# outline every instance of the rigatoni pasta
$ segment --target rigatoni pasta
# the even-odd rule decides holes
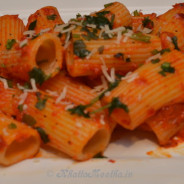
[[[111,133],[110,129],[105,117],[102,121],[100,114],[94,115],[93,118],[89,119],[84,118],[77,115],[72,115],[67,109],[67,104],[63,103],[57,103],[56,99],[46,93],[37,90],[36,92],[32,91],[30,92],[25,90],[22,94],[19,89],[13,88],[11,92],[11,98],[7,99],[1,99],[1,104],[4,100],[4,108],[2,108],[2,112],[10,116],[14,116],[18,120],[24,122],[24,123],[37,129],[41,136],[44,143],[50,145],[50,146],[66,153],[76,160],[86,160],[92,157],[98,153],[103,151],[107,145],[109,141]],[[8,93],[8,89],[5,89],[2,82],[0,84],[1,93],[4,89]],[[8,108],[12,108],[11,112]],[[8,104],[12,103],[11,107]],[[13,112],[13,114],[9,113]]]
[[[183,102],[183,91],[182,87],[184,63],[184,58],[183,54],[177,51],[173,51],[166,54],[161,57],[160,62],[155,64],[151,62],[141,67],[128,76],[124,78],[117,88],[114,89],[108,97],[104,98],[104,103],[110,103],[116,96],[120,101],[128,107],[128,112],[120,108],[115,109],[112,113],[112,118],[124,127],[128,129],[134,129],[143,123],[145,120],[154,115],[157,110],[166,105],[170,103],[179,102]]]
[[[57,9],[51,6],[44,7],[29,16],[26,28],[17,15],[7,15],[0,17],[0,164],[9,165],[32,156],[37,152],[41,143],[67,154],[75,160],[81,161],[89,159],[103,153],[109,142],[112,133],[117,123],[129,130],[140,129],[149,130],[148,134],[152,131],[156,136],[160,145],[167,145],[173,142],[174,136],[181,133],[184,125],[183,117],[184,89],[183,91],[184,69],[183,40],[183,3],[176,4],[172,9],[158,17],[156,13],[144,14],[136,9],[132,15],[125,6],[117,1],[103,5],[105,9],[86,15],[77,14],[76,17],[64,23]]]
[[[29,127],[22,123],[15,120],[14,119],[4,115],[1,111],[0,113],[0,164],[7,166],[21,161],[22,160],[33,157],[39,150],[40,146],[40,138],[38,132]]]

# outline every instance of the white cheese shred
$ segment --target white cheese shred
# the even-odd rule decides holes
[[[58,97],[55,102],[57,105],[61,100],[65,99],[67,91],[67,87],[64,87],[63,90]]]

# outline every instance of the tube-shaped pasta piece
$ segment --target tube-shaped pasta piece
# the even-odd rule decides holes
[[[89,104],[91,101],[92,100],[97,97],[97,93],[94,93],[91,88],[87,86],[75,79],[67,76],[66,75],[63,71],[63,73],[60,73],[53,78],[45,82],[41,87],[42,90],[46,92],[49,92],[49,90],[52,95],[54,91],[55,95],[56,93],[56,99],[62,93],[65,88],[66,90],[65,102],[66,101],[68,101],[73,103],[77,105],[81,105],[79,104],[85,105]],[[89,112],[91,110],[94,110],[100,108],[101,106],[100,102],[99,101],[89,108]]]
[[[163,48],[167,48],[174,49],[174,48],[179,50],[179,49],[183,51],[184,49],[184,9],[183,7],[181,13],[177,8],[173,8],[173,9],[160,16],[155,19],[155,25],[153,30],[153,34],[160,35],[162,43]],[[163,35],[167,34],[166,35],[166,36]]]
[[[111,131],[105,117],[103,117],[99,114],[95,115],[90,118],[84,118],[84,117],[72,114],[66,109],[67,105],[59,103],[56,104],[56,100],[47,94],[40,91],[29,93],[27,91],[26,98],[24,93],[20,93],[24,96],[16,95],[21,91],[13,87],[11,95],[14,91],[14,93],[11,100],[10,98],[8,103],[7,99],[4,100],[4,106],[11,107],[7,104],[11,103],[21,111],[16,112],[16,116],[17,120],[21,121],[36,128],[41,132],[43,141],[52,147],[64,152],[73,158],[77,160],[84,160],[88,159],[92,157],[98,153],[104,151],[110,139]],[[5,107],[1,110],[5,113],[8,111]],[[0,81],[0,89],[3,88],[3,84]],[[24,97],[24,102],[19,103]],[[5,89],[0,91],[0,96],[2,91],[9,89]],[[10,115],[10,109],[7,114]]]
[[[121,36],[119,40],[115,37],[110,39],[104,39],[92,40],[88,41],[83,39],[80,37],[82,33],[78,29],[73,30],[73,40],[69,41],[72,43],[68,47],[66,51],[66,59],[67,69],[71,76],[75,77],[78,76],[98,75],[102,73],[102,69],[101,68],[103,64],[104,59],[105,64],[108,69],[114,68],[117,72],[126,73],[134,70],[144,63],[146,59],[151,56],[151,51],[155,49],[161,50],[161,43],[159,37],[150,35],[146,35],[146,38],[150,38],[150,42],[146,43],[141,41],[134,40],[124,35]],[[85,57],[81,58],[79,54],[85,51],[91,52]],[[80,38],[74,38],[77,33]]]
[[[26,30],[35,30],[36,33],[38,33],[42,30],[44,30],[50,28],[52,30],[54,29],[55,25],[62,24],[64,23],[60,16],[60,15],[56,7],[51,6],[47,6],[38,10],[33,14],[29,16],[27,26],[26,25]]]
[[[159,63],[149,63],[144,65],[135,71],[131,74],[125,77],[123,81],[120,82],[119,86],[112,91],[110,96],[104,98],[103,102],[106,104],[111,102],[116,96],[123,105],[124,109],[120,108],[117,108],[112,112],[111,117],[124,127],[128,129],[134,129],[141,124],[145,122],[145,120],[154,115],[156,111],[170,103],[179,103],[183,102],[184,98],[183,88],[184,74],[184,57],[182,53],[175,50],[171,52],[162,56]]]
[[[39,135],[37,131],[27,126],[22,123],[15,120],[1,113],[0,114],[0,164],[7,166],[18,162],[23,160],[34,156],[38,151],[40,147],[40,139]]]
[[[18,15],[5,15],[0,17],[0,52],[9,50],[11,46],[14,47],[14,44],[19,41],[20,41],[23,35],[24,30],[25,28],[24,24],[22,20],[18,18]],[[0,54],[0,60],[1,58],[1,52]],[[11,39],[12,41],[13,39],[12,43],[11,45]]]
[[[132,17],[129,11],[126,7],[126,6],[121,3],[117,2],[113,2],[113,3],[106,4],[104,9],[98,12],[103,12],[110,11],[108,12],[110,13],[106,14],[106,17],[110,20],[108,21],[112,21],[113,18],[113,28],[116,28],[122,26],[130,26],[132,22]],[[95,15],[95,13],[91,14],[94,15]]]
[[[154,27],[154,25],[153,21],[156,17],[156,14],[155,13],[149,14],[143,14],[142,12],[138,12],[137,11],[138,15],[134,15],[132,18],[132,28],[134,32],[139,31],[146,33],[151,33]]]
[[[156,135],[160,144],[163,145],[168,144],[172,137],[175,135],[183,128],[184,124],[184,118],[183,114],[184,110],[184,104],[175,104],[173,105],[167,106],[162,108],[152,117],[145,121],[147,122],[147,123]]]
[[[56,75],[59,71],[62,66],[63,54],[61,51],[63,47],[61,46],[60,39],[55,35],[51,33],[45,33],[41,35],[34,39],[28,40],[27,44],[21,48],[19,47],[15,50],[17,54],[16,57],[13,51],[12,55],[10,51],[8,54],[8,57],[2,59],[1,62],[0,68],[11,77],[15,77],[18,79],[27,80],[30,78],[35,78],[37,83],[41,84],[42,82],[50,77],[52,77]]]

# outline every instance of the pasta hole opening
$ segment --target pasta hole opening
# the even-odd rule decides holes
[[[28,138],[21,141],[16,141],[18,140],[13,141],[7,149],[5,154],[5,158],[8,160],[12,160],[17,157],[18,157],[18,155],[26,154],[26,153],[30,152],[32,153],[31,149],[32,150],[34,150],[36,144],[35,143],[37,142],[35,137],[32,136]]]
[[[109,139],[109,135],[107,131],[108,130],[103,129],[98,131],[97,131],[93,136],[87,143],[83,149],[83,154],[92,154],[94,155],[98,153],[104,149],[104,148],[107,144]]]
[[[40,68],[46,75],[50,75],[55,69],[56,64],[57,66],[56,54],[56,50],[54,42],[51,40],[45,40],[40,46],[38,49],[36,56],[36,63],[39,69]]]

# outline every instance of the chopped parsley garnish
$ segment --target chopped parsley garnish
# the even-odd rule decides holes
[[[53,15],[48,15],[47,18],[49,20],[55,20],[57,16],[56,14],[51,14]]]
[[[37,95],[37,102],[35,106],[37,109],[42,110],[44,109],[46,104],[47,98],[41,99],[40,95]]]
[[[72,34],[72,37],[75,38],[80,38],[80,34]]]
[[[24,114],[22,119],[22,123],[23,122],[28,125],[30,126],[34,126],[36,124],[36,120],[30,115],[26,114]]]
[[[127,62],[131,62],[131,59],[129,57],[124,60]]]
[[[9,88],[13,88],[13,82],[12,81],[7,79],[7,83]]]
[[[166,73],[175,73],[175,68],[171,66],[172,65],[168,62],[164,62],[161,66],[161,70],[162,69],[159,73],[160,74],[163,76],[166,76]]]
[[[145,17],[142,22],[143,27],[145,27],[151,29],[154,27],[154,23],[153,22],[149,17]]]
[[[28,28],[28,30],[34,30],[36,26],[37,22],[37,20],[36,20],[32,22],[31,22]]]
[[[178,46],[178,40],[176,36],[173,36],[171,39],[174,45],[176,50],[180,50]]]
[[[137,10],[136,9],[133,13],[133,16],[140,16],[140,12]]]
[[[29,77],[35,79],[36,83],[40,84],[41,86],[42,84],[47,78],[47,77],[43,71],[39,68],[34,67],[29,73]]]
[[[106,8],[113,5],[115,3],[106,3],[108,4],[104,4],[104,8]]]
[[[158,57],[157,59],[153,59],[150,61],[154,64],[161,62],[160,61],[160,59]]]
[[[86,105],[79,105],[75,107],[67,110],[70,112],[72,113],[70,114],[76,114],[80,116],[82,116],[86,118],[89,118],[90,117],[89,112],[84,112],[88,106]]]
[[[18,126],[14,123],[10,123],[8,126],[9,129],[16,129],[17,127]]]
[[[87,26],[87,24],[92,24],[96,25],[97,29],[101,29],[101,25],[102,26],[108,25],[111,30],[113,26],[112,21],[113,20],[109,21],[108,18],[105,17],[105,15],[110,13],[110,11],[103,11],[101,12],[96,13],[96,16],[92,16],[86,15],[84,20],[82,24],[84,25],[82,26]]]
[[[42,141],[44,141],[42,142],[46,144],[47,143],[50,141],[49,138],[48,134],[47,134],[43,128],[39,127],[35,127],[35,128],[38,132],[41,138]]]
[[[89,112],[85,112],[86,109],[94,104],[98,101],[101,100],[104,96],[106,92],[111,91],[116,87],[117,87],[120,81],[121,80],[117,80],[113,83],[110,83],[108,89],[107,89],[104,91],[102,93],[92,100],[91,101],[89,104],[85,105],[79,105],[73,108],[67,110],[70,112],[72,113],[70,114],[78,114],[80,116],[84,116],[82,117],[88,118],[90,117],[90,113]],[[91,112],[94,113],[104,110],[103,109],[103,108],[106,109],[103,106],[101,110],[101,108],[96,110],[96,111]]]
[[[23,104],[19,104],[21,105],[18,105],[18,110],[21,112],[23,112]]]
[[[110,103],[92,112],[93,113],[101,112],[102,110],[107,109],[109,110],[109,114],[110,114],[115,110],[113,109],[120,108],[124,110],[124,111],[128,113],[129,111],[128,106],[125,104],[121,102],[120,101],[118,97],[114,97]]]
[[[128,107],[126,106],[128,105],[126,105],[121,102],[120,101],[118,97],[114,97],[111,102],[110,105],[109,109],[108,107],[109,111],[109,115],[110,114],[112,113],[114,109],[119,108],[123,109],[124,111],[128,113],[129,111]]]
[[[6,49],[9,50],[11,49],[16,42],[16,40],[14,39],[8,39],[6,45]]]
[[[74,42],[74,54],[81,58],[85,58],[88,54],[89,56],[90,51],[86,49],[86,46],[84,42],[82,41],[84,40],[77,40],[75,41]]]
[[[103,39],[106,40],[110,39],[111,37],[110,38],[109,34],[105,33],[105,30],[102,34]]]
[[[124,54],[122,53],[118,53],[114,55],[114,57],[120,59],[124,60]]]
[[[133,33],[131,37],[130,35],[130,38],[135,40],[140,41],[147,43],[149,43],[151,38],[152,37],[142,34],[144,33],[139,32],[137,33]]]
[[[166,52],[170,52],[171,50],[168,48],[164,49],[163,49],[159,51],[156,49],[151,52],[154,56],[155,55],[159,53],[162,55]]]
[[[98,49],[99,54],[103,54],[104,48],[103,44],[102,47],[101,45]]]

